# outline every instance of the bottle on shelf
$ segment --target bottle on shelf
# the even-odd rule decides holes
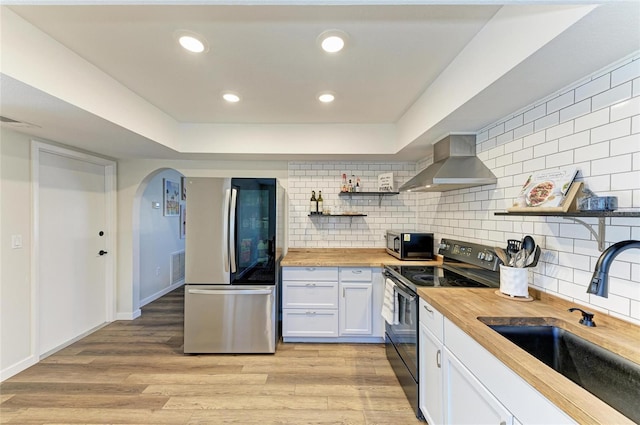
[[[317,200],[315,195],[315,191],[312,191],[312,196],[311,194],[310,202],[309,206],[310,214],[317,214]]]
[[[353,192],[353,184],[352,179],[349,179],[348,181],[347,192]]]
[[[346,173],[343,173],[342,176],[341,192],[346,192],[348,191],[348,187],[347,182]]]
[[[360,178],[358,178],[360,177],[356,178],[356,181],[355,192],[359,192],[361,191]]]
[[[317,200],[317,213],[319,214],[323,214],[324,211],[322,193],[320,189],[319,194]]]

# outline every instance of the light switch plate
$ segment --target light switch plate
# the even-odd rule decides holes
[[[22,235],[12,235],[11,238],[11,248],[14,249],[21,249],[23,246]]]

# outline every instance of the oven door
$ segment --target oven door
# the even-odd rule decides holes
[[[398,324],[392,324],[386,323],[386,334],[390,341],[393,345],[416,382],[418,381],[418,360],[417,356],[418,346],[418,296],[396,279],[389,276],[396,285],[396,296],[398,299]]]

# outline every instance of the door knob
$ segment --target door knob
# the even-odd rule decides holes
[[[102,256],[108,253],[108,252],[104,250],[100,250],[99,253],[100,256]]]

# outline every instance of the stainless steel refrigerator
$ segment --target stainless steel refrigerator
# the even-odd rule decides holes
[[[186,178],[185,300],[184,353],[275,353],[278,336],[278,296],[279,266],[284,250],[284,191],[275,178]]]

